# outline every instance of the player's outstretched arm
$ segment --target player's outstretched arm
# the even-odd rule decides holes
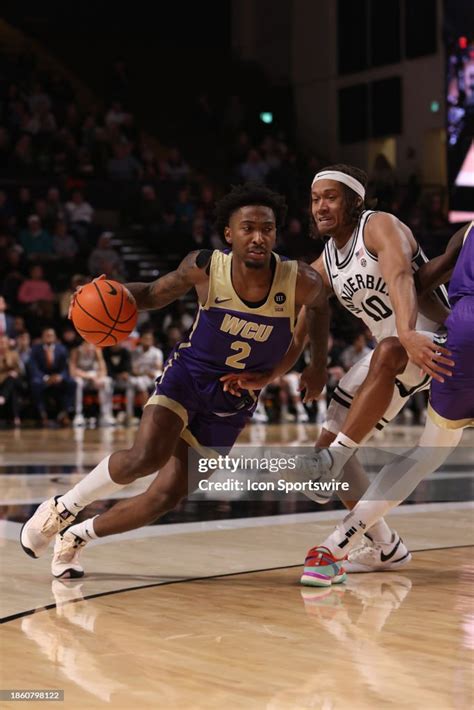
[[[450,368],[455,364],[448,357],[450,352],[436,344],[429,338],[416,331],[416,324],[418,309],[416,292],[411,265],[413,247],[411,231],[394,216],[386,213],[380,213],[373,216],[367,224],[366,235],[366,247],[378,257],[381,272],[387,285],[396,318],[397,332],[401,343],[406,350],[411,361],[418,365],[425,372],[439,381],[444,381],[443,375],[450,376]]]
[[[423,295],[428,292],[447,282],[450,278],[463,244],[464,236],[469,225],[464,225],[461,229],[456,232],[450,240],[444,253],[434,258],[422,266],[415,274],[415,283],[418,296]]]
[[[208,269],[212,255],[212,251],[206,250],[192,251],[185,257],[176,270],[165,275],[150,283],[130,283],[124,284],[136,300],[138,310],[151,310],[165,307],[184,295],[193,287],[206,284],[209,278]]]

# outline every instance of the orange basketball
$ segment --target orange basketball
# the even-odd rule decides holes
[[[113,280],[103,279],[84,285],[75,299],[71,312],[71,318],[76,329],[83,339],[90,343],[102,347],[111,346],[125,339],[135,327],[137,319],[137,308],[134,298],[123,285]]]

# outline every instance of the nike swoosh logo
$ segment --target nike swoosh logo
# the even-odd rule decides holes
[[[389,560],[393,557],[397,550],[401,542],[401,538],[400,537],[398,541],[392,550],[386,555],[382,552],[381,553],[381,562],[385,562]]]
[[[215,303],[218,304],[228,301],[232,300],[231,297],[227,298],[220,298],[216,297],[215,299]]]
[[[108,292],[109,294],[114,296],[117,295],[117,291],[113,285],[109,283],[106,285],[108,285],[110,289]]]

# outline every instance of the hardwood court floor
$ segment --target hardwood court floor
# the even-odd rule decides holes
[[[352,576],[346,584],[325,591],[297,587],[297,569],[286,568],[158,586],[80,601],[85,584],[52,583],[57,606],[9,622],[4,629],[4,647],[9,647],[1,687],[65,689],[66,708],[138,707],[155,708],[267,708],[276,709],[331,708],[472,708],[472,684],[474,628],[472,593],[474,570],[472,548],[417,552],[407,572]]]
[[[348,576],[347,583],[325,591],[298,586],[301,562],[307,548],[322,539],[344,513],[320,508],[313,512],[232,519],[197,520],[194,508],[188,510],[191,521],[148,527],[129,535],[112,536],[86,548],[84,558],[87,575],[80,581],[61,582],[50,578],[48,557],[33,561],[22,552],[17,542],[21,521],[43,497],[65,490],[104,454],[129,442],[132,433],[124,430],[115,432],[87,432],[75,440],[71,432],[22,432],[16,437],[0,433],[0,494],[4,519],[0,523],[2,600],[1,689],[65,689],[65,708],[211,708],[320,709],[357,708],[471,708],[473,704],[474,618],[474,511],[469,500],[452,503],[430,503],[431,488],[424,488],[426,504],[401,507],[391,515],[391,522],[414,551],[412,564],[395,572]],[[267,440],[282,443],[315,439],[312,427],[268,427],[260,431]],[[471,447],[462,454],[467,464],[455,474],[468,493],[472,484]],[[399,432],[410,443],[414,432]],[[256,439],[256,428],[245,435]],[[471,444],[471,431],[462,443]]]

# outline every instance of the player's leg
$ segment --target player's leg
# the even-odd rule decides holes
[[[73,426],[80,427],[85,425],[85,420],[83,414],[83,401],[84,379],[81,377],[76,377],[75,380],[76,385],[75,398],[75,415],[73,421]]]
[[[150,474],[164,466],[172,454],[184,426],[183,418],[167,407],[156,405],[150,405],[145,408],[132,448],[118,451],[106,457],[82,480],[64,495],[44,502],[22,528],[21,543],[23,548],[30,556],[37,557],[44,553],[53,537],[64,528],[73,523],[78,513],[89,504],[98,499],[112,495],[136,479]]]
[[[58,536],[53,557],[53,576],[80,576],[83,572],[79,560],[79,552],[89,539],[134,529],[151,522],[175,507],[180,500],[198,487],[199,481],[204,477],[195,466],[194,459],[189,460],[188,455],[190,446],[197,451],[215,451],[217,446],[220,453],[227,453],[231,449],[242,430],[250,418],[250,412],[241,412],[229,417],[222,418],[210,412],[203,412],[192,418],[188,426],[181,433],[181,437],[168,463],[164,466],[146,492],[138,496],[118,503],[105,513],[70,527],[62,536]]]
[[[71,526],[56,538],[52,563],[52,574],[56,577],[66,578],[83,576],[83,570],[79,557],[82,549],[90,540],[139,528],[153,522],[177,505],[193,487],[193,482],[188,473],[188,445],[181,439],[177,442],[175,450],[168,461],[160,470],[156,477],[144,493],[118,502],[104,513]]]
[[[113,408],[112,404],[113,392],[113,382],[111,377],[107,376],[97,378],[96,383],[100,407],[100,424],[103,426],[111,426],[115,424],[115,420],[113,416]]]
[[[389,337],[380,342],[370,358],[367,374],[364,380],[353,396],[345,421],[331,447],[329,453],[331,460],[330,472],[332,477],[337,478],[346,462],[350,459],[360,445],[369,437],[376,426],[383,418],[392,401],[396,377],[404,372],[408,363],[408,358],[406,352],[396,337]]]
[[[428,418],[418,446],[414,447],[382,469],[366,491],[362,500],[358,502],[351,512],[322,543],[321,547],[327,550],[337,559],[352,554],[349,558],[349,563],[344,565],[350,572],[362,572],[393,569],[406,564],[407,553],[400,538],[388,544],[381,542],[373,533],[375,523],[409,496],[425,476],[440,467],[460,442],[462,435],[462,429],[442,429],[432,419]],[[359,547],[363,539],[364,545]]]
[[[308,415],[301,399],[301,394],[299,390],[299,374],[296,372],[290,372],[283,376],[288,385],[288,389],[296,412],[296,419],[298,422],[307,423],[309,419]]]
[[[391,402],[396,377],[404,371],[408,362],[408,357],[405,350],[396,337],[389,337],[380,342],[374,351],[366,377],[353,399],[341,432],[345,436],[357,443],[361,443],[372,431],[379,421],[383,417]]]
[[[452,352],[455,365],[452,376],[443,383],[432,381],[429,413],[419,445],[383,468],[352,512],[334,532],[324,541],[323,545],[328,554],[336,558],[343,552],[350,553],[348,569],[355,572],[392,569],[405,563],[406,555],[398,542],[389,549],[372,536],[373,526],[367,535],[369,526],[388,511],[407,497],[427,474],[439,468],[461,439],[463,427],[474,424],[474,377],[471,360],[474,356],[474,306],[469,303],[469,299],[465,299],[456,305],[447,322],[448,328],[447,348]],[[355,546],[362,540],[366,542],[361,548]]]

